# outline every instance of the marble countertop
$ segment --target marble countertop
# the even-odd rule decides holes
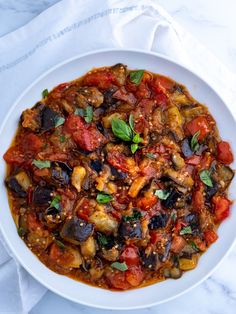
[[[182,0],[157,0],[177,21],[195,36],[225,64],[231,71],[236,72],[236,35],[235,37],[236,23],[235,14],[236,8],[236,4],[235,0],[200,0],[196,1]],[[165,304],[152,308],[136,311],[135,314],[142,314],[146,313],[155,314],[163,313],[168,314],[181,314],[185,313],[196,314],[236,314],[236,275],[234,268],[236,261],[236,248],[233,250],[213,275],[203,283],[185,295]],[[23,25],[44,10],[59,1],[57,0],[0,0],[0,37],[14,30]],[[48,291],[41,301],[31,310],[30,314],[69,313],[100,314],[113,312],[109,311],[91,309],[66,300]],[[98,4],[99,0],[94,2]],[[127,311],[122,311],[123,314]]]

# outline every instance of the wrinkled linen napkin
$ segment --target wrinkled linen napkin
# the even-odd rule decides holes
[[[193,70],[208,81],[218,92],[236,115],[236,108],[232,107],[236,94],[236,77],[230,72],[208,51],[195,39],[175,22],[158,4],[156,0],[102,0],[98,1],[92,0],[63,0],[45,11],[25,26],[5,36],[0,39],[0,77],[1,95],[0,118],[1,122],[12,104],[23,90],[42,73],[58,63],[73,56],[90,51],[107,48],[134,48],[157,52],[165,55],[183,64]],[[39,301],[46,291],[44,287],[31,277],[19,264],[9,250],[1,237],[0,246],[0,313],[27,313]]]

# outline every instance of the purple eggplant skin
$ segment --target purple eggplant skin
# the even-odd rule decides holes
[[[78,244],[85,241],[93,234],[94,230],[94,225],[82,219],[78,218],[74,215],[73,217],[65,222],[62,228],[60,233],[61,237],[65,239],[69,242],[76,244]]]
[[[134,220],[126,221],[122,220],[119,227],[119,231],[118,232],[121,238],[126,239],[132,238],[141,239],[142,237],[142,232],[141,225],[139,221],[140,220]]]
[[[53,190],[51,188],[47,187],[37,186],[34,191],[33,194],[33,203],[37,205],[49,205],[52,200]]]
[[[8,177],[5,181],[6,186],[12,191],[13,191],[16,196],[21,198],[25,198],[27,196],[27,192],[25,191],[24,190],[17,180],[14,176],[9,176],[11,177]]]

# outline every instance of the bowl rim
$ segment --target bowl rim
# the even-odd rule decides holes
[[[14,245],[9,240],[7,234],[2,226],[1,220],[0,223],[0,229],[5,241],[10,249],[12,254],[20,264],[32,277],[49,290],[62,297],[73,302],[93,308],[109,310],[132,310],[148,308],[161,304],[166,303],[179,297],[190,291],[199,285],[212,275],[229,254],[236,243],[236,236],[226,252],[209,272],[198,280],[192,285],[180,292],[164,299],[144,305],[132,306],[123,306],[115,307],[91,304],[85,301],[80,301],[73,297],[66,295],[52,287],[49,282],[44,282],[38,275],[34,273],[33,269],[27,266],[24,260],[18,255]],[[17,98],[8,111],[0,127],[0,134],[2,133],[6,123],[14,109],[20,101],[32,88],[35,85],[42,79],[57,69],[65,65],[78,59],[97,54],[117,52],[122,52],[143,54],[155,56],[170,62],[176,65],[186,71],[190,72],[194,76],[201,80],[205,85],[211,89],[227,108],[233,119],[236,125],[236,118],[230,108],[218,93],[207,80],[193,70],[170,57],[163,54],[142,49],[105,48],[78,54],[54,65],[40,75],[26,88],[23,91]],[[125,291],[118,291],[118,292],[125,293]],[[95,287],[91,286],[89,287],[93,288]],[[117,293],[115,290],[114,293]]]

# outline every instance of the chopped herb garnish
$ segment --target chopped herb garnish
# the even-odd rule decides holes
[[[146,153],[146,157],[147,157],[154,160],[156,159],[156,156],[152,153]]]
[[[181,229],[179,234],[182,235],[188,234],[192,234],[192,231],[191,226],[186,226],[188,227],[184,227]]]
[[[90,123],[92,121],[93,117],[93,108],[91,106],[87,106],[84,110],[84,118],[87,123]]]
[[[112,130],[115,136],[119,138],[124,141],[132,141],[132,130],[130,126],[124,121],[118,118],[113,118],[112,121]]]
[[[105,235],[102,235],[98,237],[98,241],[100,244],[100,245],[104,246],[108,244],[108,241]]]
[[[60,195],[56,195],[53,199],[50,204],[50,207],[53,207],[57,209],[58,211],[60,207],[61,196]]]
[[[192,151],[195,152],[198,150],[200,145],[199,146],[198,138],[200,134],[200,131],[197,131],[193,136],[191,140],[190,145]]]
[[[172,220],[175,221],[177,217],[177,213],[176,212],[172,212],[170,217],[171,217]]]
[[[57,127],[63,125],[65,121],[65,118],[58,116],[55,118],[55,127]]]
[[[64,136],[60,136],[60,142],[63,143],[66,141],[66,137]]]
[[[134,132],[134,121],[133,114],[130,114],[129,119],[129,124],[132,131]]]
[[[213,184],[211,179],[210,172],[207,170],[202,170],[199,175],[200,175],[200,178],[202,182],[206,185],[210,187],[213,187]]]
[[[140,137],[140,134],[136,133],[133,138],[134,139],[132,139],[134,143],[139,144],[141,142],[142,142],[143,139]]]
[[[49,95],[47,94],[49,94],[48,89],[44,89],[42,92],[42,97],[45,98]]]
[[[76,109],[74,113],[76,115],[80,115],[78,116],[84,117],[84,109],[80,108],[76,108]]]
[[[111,201],[113,198],[112,196],[106,193],[102,192],[101,192],[99,193],[98,193],[96,198],[97,202],[101,204],[105,204]]]
[[[164,200],[165,200],[170,196],[171,192],[166,190],[156,190],[154,194],[157,196],[158,196],[159,199]]]
[[[131,144],[130,148],[132,153],[134,154],[138,149],[138,147],[139,149],[138,144],[134,143],[132,144]]]
[[[42,161],[44,160],[33,160],[32,163],[34,165],[38,168],[40,169],[49,168],[51,167],[51,162],[46,160]]]
[[[136,71],[131,71],[130,74],[130,81],[135,84],[138,85],[140,84],[144,73],[144,70],[138,70]]]
[[[122,271],[126,271],[128,268],[125,262],[121,263],[119,262],[115,262],[111,264],[111,268],[112,267],[118,270]]]
[[[142,217],[142,213],[138,211],[134,211],[133,215],[131,216],[123,216],[123,220],[126,221],[138,220],[139,219]]]
[[[56,240],[55,241],[55,242],[58,246],[60,249],[65,250],[65,246],[64,243],[60,242],[62,241]]]
[[[190,243],[189,241],[189,245],[196,251],[199,251],[199,249],[196,244],[192,241]]]

